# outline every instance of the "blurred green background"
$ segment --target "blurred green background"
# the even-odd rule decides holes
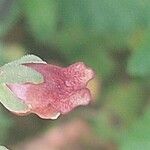
[[[82,61],[94,69],[96,73],[96,77],[89,85],[92,91],[93,97],[93,103],[86,107],[79,107],[69,114],[62,116],[57,120],[43,120],[34,115],[19,117],[9,112],[1,105],[0,108],[0,145],[6,145],[13,150],[31,150],[35,149],[40,150],[116,150],[150,150],[150,98],[149,94],[150,88],[150,0],[0,0],[0,66],[10,61],[20,57],[26,54],[34,54],[39,56],[50,63],[65,66],[77,61]]]

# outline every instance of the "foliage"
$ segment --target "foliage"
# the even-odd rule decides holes
[[[139,45],[133,53],[129,59],[128,66],[128,68],[127,69],[130,74],[135,76],[144,77],[142,76],[146,77],[150,76],[150,45],[149,43],[150,39],[150,35],[149,30],[147,35],[146,33],[141,43],[139,43]]]
[[[0,150],[8,150],[6,147],[2,146],[0,146]]]
[[[135,150],[135,149],[139,150],[143,149],[145,150],[149,150],[150,148],[150,127],[149,129],[150,123],[150,112],[149,110],[145,112],[143,116],[142,116],[136,121],[135,121],[125,134],[122,139],[121,146],[121,150]]]
[[[1,128],[0,137],[0,143],[4,142],[8,137],[9,132],[10,128],[11,127],[12,127],[14,123],[12,119],[9,117],[3,112],[1,106],[0,109],[0,121],[1,119],[0,124],[0,130]]]
[[[11,100],[17,100],[10,92],[6,92],[4,83],[24,83],[28,81],[35,83],[40,83],[42,79],[41,75],[27,67],[20,64],[33,62],[40,63],[45,63],[40,59],[32,55],[20,59],[10,64],[7,63],[27,53],[36,54],[47,61],[65,66],[77,61],[82,61],[95,70],[97,79],[96,84],[101,85],[101,88],[94,88],[98,94],[96,100],[89,106],[88,111],[85,115],[92,130],[94,135],[98,136],[98,141],[104,141],[108,143],[114,142],[121,150],[144,149],[149,149],[149,111],[146,111],[146,105],[149,110],[149,92],[150,84],[149,80],[150,74],[150,9],[150,1],[148,0],[87,0],[16,0],[8,1],[0,0],[0,60],[1,70],[5,73],[0,75],[0,95],[2,103],[13,109],[18,109],[18,105],[22,107],[23,105],[18,102],[16,107]],[[52,122],[39,120],[34,116],[29,116],[22,119],[11,116],[16,124],[12,127],[12,122],[9,116],[10,114],[2,110],[0,113],[0,141],[1,145],[11,144],[22,140],[26,134],[27,139],[31,135],[35,135],[40,129],[42,125],[46,131],[45,125],[52,126]],[[85,113],[80,113],[80,109],[76,109],[74,113],[70,114],[59,120],[56,124],[61,125],[65,120],[70,120],[73,116],[80,117]],[[21,133],[17,133],[17,128],[21,128]],[[7,95],[7,99],[3,99],[3,94]],[[10,126],[12,129],[9,133]],[[15,73],[17,69],[18,74]],[[16,138],[12,138],[16,135]],[[78,111],[80,115],[78,116]]]
[[[24,9],[27,22],[31,31],[35,37],[36,38],[39,40],[47,42],[49,42],[49,40],[54,34],[57,28],[57,2],[56,4],[55,0],[46,0],[42,1],[36,0],[23,0],[22,5]]]
[[[4,0],[1,0],[0,3],[1,7],[2,5],[0,12],[1,12],[0,15],[0,37],[1,37],[6,34],[9,30],[11,30],[13,26],[14,26],[18,19],[19,15],[19,3],[18,5],[17,1],[12,1],[9,6],[8,4],[7,4],[8,2]],[[8,8],[7,6],[8,5]],[[5,8],[6,7],[6,10]]]
[[[17,83],[28,83],[28,82],[36,84],[43,82],[43,76],[38,72],[28,67],[23,65],[23,64],[30,63],[45,63],[39,57],[32,55],[28,55],[12,62],[6,64],[0,68],[0,101],[5,107],[11,111],[17,112],[19,111],[26,112],[28,108],[20,99],[15,96],[7,86],[6,84]]]

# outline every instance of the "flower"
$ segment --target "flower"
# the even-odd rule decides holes
[[[12,92],[16,96],[20,99],[28,106],[29,110],[23,113],[21,112],[17,114],[22,114],[24,115],[30,113],[34,113],[38,115],[40,117],[46,119],[55,119],[61,114],[65,114],[67,113],[76,107],[80,105],[86,105],[90,102],[91,98],[90,90],[86,87],[88,82],[94,77],[94,73],[93,70],[85,66],[83,62],[79,62],[65,68],[59,67],[54,65],[38,63],[33,63],[23,64],[26,66],[36,70],[38,72],[42,74],[44,78],[44,82],[39,84],[28,83],[22,84],[17,84],[15,83],[7,85]]]

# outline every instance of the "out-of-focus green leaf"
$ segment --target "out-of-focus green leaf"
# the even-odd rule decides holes
[[[139,46],[135,51],[134,50],[130,58],[129,59],[127,69],[128,73],[132,75],[137,76],[143,77],[148,76],[150,75],[150,34],[148,34],[150,33],[146,34]]]
[[[117,0],[76,0],[78,1],[70,0],[61,0],[59,2],[61,19],[62,23],[63,31],[67,30],[68,28],[73,31],[71,31],[70,38],[67,40],[71,43],[76,42],[77,35],[76,37],[76,34],[74,39],[72,36],[77,29],[79,29],[83,31],[85,37],[89,34],[93,35],[89,37],[93,40],[95,34],[96,36],[100,35],[99,41],[98,43],[102,44],[112,51],[112,49],[115,50],[124,50],[127,46],[129,40],[134,33],[138,30],[143,28],[143,26],[148,28],[148,23],[147,19],[149,19],[150,17],[148,16],[149,12],[148,6],[150,6],[150,4],[148,0],[141,2],[141,0],[121,0],[123,1]],[[66,43],[66,36],[64,35],[63,39]],[[79,33],[78,35],[80,39],[81,34]],[[79,42],[81,43],[83,39]],[[61,46],[65,43],[61,43],[63,44],[59,46]]]
[[[125,132],[125,134],[121,140],[122,140],[121,143],[120,150],[141,150],[141,149],[145,150],[149,150],[150,148],[150,111],[148,110],[139,120],[135,122],[127,132]]]
[[[45,1],[39,0],[23,0],[23,4],[22,2],[25,11],[26,19],[31,29],[30,31],[31,31],[36,39],[43,41],[49,42],[50,40],[53,36],[57,28],[57,2],[54,0],[43,0]]]
[[[7,139],[9,132],[9,128],[12,127],[14,122],[13,121],[10,117],[9,117],[3,112],[2,111],[0,107],[0,131],[1,129],[0,136],[0,143],[2,143]]]
[[[138,29],[142,27],[142,22],[146,27],[146,23],[143,23],[145,19],[144,13],[144,9],[149,10],[144,7],[149,3],[147,1],[141,4],[141,0],[106,0],[108,1],[102,0],[76,0],[78,1],[70,0],[63,0],[59,1],[59,5],[62,24],[62,28],[64,33],[60,32],[57,34],[61,34],[56,37],[56,44],[60,47],[61,51],[63,46],[65,52],[74,48],[79,49],[78,45],[82,43],[86,44],[87,36],[90,43],[89,39],[94,40],[93,45],[97,44],[101,45],[110,51],[115,50],[124,50],[129,46],[127,46],[129,39]]]
[[[72,51],[71,55],[68,57],[73,59],[71,60],[74,61],[79,61],[79,60],[84,62],[91,67],[96,71],[96,73],[100,74],[103,77],[101,78],[105,78],[107,77],[111,74],[113,73],[114,66],[113,62],[110,57],[108,53],[102,48],[98,47],[96,48],[88,47],[87,49],[83,48],[84,49],[76,50]]]
[[[0,150],[8,150],[6,147],[2,146],[0,146]]]
[[[63,24],[65,28],[72,27],[76,27],[74,26],[81,27],[85,27],[85,28],[89,25],[87,24],[86,24],[89,20],[90,15],[89,17],[87,10],[88,11],[87,9],[88,1],[82,0],[76,0],[78,1],[70,0],[63,0],[59,1],[60,10],[60,14],[62,18]]]
[[[118,130],[117,127],[113,126],[111,123],[110,113],[103,110],[104,111],[100,111],[95,117],[91,118],[90,119],[89,121],[92,126],[94,132],[104,140],[115,140],[113,141],[117,140],[121,131],[120,128]]]
[[[9,110],[13,112],[25,112],[29,110],[27,109],[29,109],[27,105],[22,102],[22,100],[18,99],[5,84],[0,84],[0,102]]]
[[[120,120],[123,126],[129,125],[135,119],[136,119],[141,109],[143,101],[142,95],[143,95],[141,87],[136,83],[130,82],[132,83],[117,84],[119,85],[112,86],[106,96],[106,104],[105,109],[109,111]]]
[[[19,10],[20,12],[19,6],[17,2],[17,1],[14,0],[10,1],[1,0],[0,3],[0,37],[1,37],[7,33],[15,24],[17,21],[19,14]]]
[[[143,24],[148,25],[149,28],[150,26],[150,13],[149,12],[150,8],[150,4],[149,0],[146,0],[141,2],[140,0],[141,4],[140,2],[141,6],[141,11],[144,17],[139,16],[141,17],[141,21],[140,19],[141,23],[145,23]]]
[[[21,44],[17,43],[10,43],[4,46],[4,51],[3,49],[4,53],[4,57],[6,62],[5,64],[9,62],[17,59],[20,58],[26,54],[25,49]]]
[[[111,0],[106,1],[104,0],[97,0],[91,1],[89,0],[89,9],[91,12],[91,27],[92,25],[93,29],[97,29],[97,31],[104,32],[104,31],[107,32],[123,32],[123,33],[127,32],[131,32],[136,26],[136,19],[135,8],[134,10],[135,6],[137,11],[138,8],[137,7],[138,2],[134,3],[134,1],[133,0],[129,1]]]
[[[5,62],[5,57],[4,59],[5,55],[4,57],[4,51],[2,45],[0,43],[0,66],[4,64]]]
[[[136,83],[130,83],[122,84],[124,83],[112,86],[111,87],[106,94],[106,98],[104,98],[106,101],[106,105],[105,103],[102,109],[101,107],[101,111],[94,117],[90,119],[90,121],[95,132],[102,138],[108,140],[113,140],[118,141],[122,135],[122,133],[126,127],[127,127],[133,123],[138,117],[140,112],[141,112],[143,100],[142,95],[143,95],[141,87]]]
[[[83,30],[78,27],[72,27],[72,26],[67,29],[62,31],[55,35],[55,37],[52,42],[60,48],[60,50],[66,53],[67,52],[74,50],[75,48],[78,49],[84,44],[82,43],[86,44],[86,43],[94,41],[95,39],[90,36],[84,32],[83,31]]]
[[[149,143],[150,139],[146,140],[142,140],[144,139],[140,140],[132,141],[127,141],[127,143],[123,145],[121,149],[119,150],[143,150],[141,149],[145,150],[149,150],[150,148],[150,141]]]
[[[117,0],[106,0],[108,1],[102,0],[76,0],[78,1],[70,0],[62,0],[60,3],[60,7],[61,13],[65,27],[74,26],[81,26],[85,28],[89,33],[89,30],[93,32],[93,31],[101,33],[105,33],[112,32],[115,34],[116,32],[129,33],[134,30],[139,22],[139,17],[141,17],[142,13],[140,10],[141,8],[141,1],[139,0],[121,0],[123,1]]]
[[[80,30],[77,29],[76,32],[72,32],[72,33],[68,31],[65,35],[65,33],[61,36],[63,37],[59,37],[59,40],[57,44],[60,48],[60,50],[66,57],[69,61],[70,62],[72,63],[76,61],[82,61],[84,62],[91,67],[93,67],[94,70],[95,68],[96,73],[100,74],[101,76],[105,78],[112,74],[114,69],[114,65],[113,61],[110,56],[108,52],[103,47],[99,46],[99,45],[95,38],[91,39],[90,39],[88,34],[84,35],[84,33]]]
[[[7,45],[5,44],[0,43],[0,66],[1,66],[9,62],[19,58],[25,55],[25,51],[23,47],[19,44],[13,43]]]

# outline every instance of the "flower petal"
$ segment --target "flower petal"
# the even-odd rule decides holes
[[[86,105],[90,102],[91,98],[90,92],[86,87],[88,82],[94,77],[94,71],[87,67],[81,62],[68,66],[70,67],[64,68],[48,64],[35,64],[33,63],[29,64],[25,64],[25,65],[34,69],[43,75],[44,79],[44,82],[39,84],[25,83],[27,84],[9,84],[8,87],[15,93],[17,97],[23,100],[30,108],[30,112],[34,113],[38,115],[42,118],[48,119],[49,118],[53,119],[57,118],[60,114],[64,114],[70,111],[76,107],[80,105]]]
[[[76,107],[82,105],[86,105],[90,102],[91,98],[91,97],[90,93],[88,89],[84,89],[77,91],[73,94],[67,98],[63,100],[59,101],[55,101],[55,103],[54,103],[57,110],[58,110],[63,114],[67,113],[72,110]]]

